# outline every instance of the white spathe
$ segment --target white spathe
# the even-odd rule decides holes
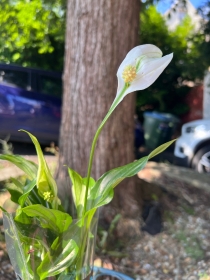
[[[162,52],[159,48],[154,45],[148,44],[144,44],[146,45],[141,45],[134,48],[130,51],[128,53],[123,61],[120,66],[117,73],[118,81],[118,86],[117,93],[116,97],[121,93],[125,85],[125,83],[122,77],[123,72],[126,66],[131,65],[136,67],[136,63],[139,58],[141,59],[140,65],[137,70],[136,77],[130,84],[130,85],[124,92],[119,101],[121,101],[128,93],[133,92],[138,90],[142,90],[150,86],[159,76],[171,61],[173,57],[172,53],[163,57],[162,56]]]

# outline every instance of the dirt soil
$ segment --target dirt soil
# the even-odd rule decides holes
[[[139,235],[134,236],[131,238],[122,238],[122,240],[115,240],[112,250],[109,250],[108,247],[103,250],[97,250],[95,265],[117,270],[130,276],[134,279],[141,280],[156,280],[160,279],[167,280],[210,280],[210,209],[209,205],[210,197],[210,193],[206,190],[196,188],[189,183],[181,183],[178,178],[168,181],[165,177],[165,184],[169,184],[173,190],[177,189],[179,196],[175,196],[175,192],[171,193],[163,188],[153,193],[153,199],[160,205],[162,216],[162,223],[163,225],[162,232],[154,236],[142,231]],[[3,228],[1,225],[0,252],[0,280],[16,279],[6,253]],[[140,224],[143,225],[143,220],[139,219]],[[161,182],[164,183],[163,177]]]

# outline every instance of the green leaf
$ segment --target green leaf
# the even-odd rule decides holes
[[[22,170],[28,175],[30,179],[33,179],[37,174],[38,167],[34,162],[27,160],[24,158],[18,155],[8,155],[4,154],[6,155],[0,155],[0,159],[9,161],[14,164]]]
[[[84,258],[84,248],[89,241],[85,241],[88,239],[92,239],[95,232],[95,228],[97,224],[98,219],[93,219],[91,224],[91,226],[85,218],[85,223],[82,217],[82,219],[75,221],[69,226],[68,230],[58,236],[54,241],[49,252],[45,256],[37,271],[41,277],[41,279],[45,279],[43,278],[59,274],[68,268],[68,274],[71,279],[75,279],[75,275],[71,275],[75,270],[76,263],[82,258]]]
[[[84,206],[85,193],[86,187],[83,183],[83,179],[77,172],[72,169],[68,168],[68,172],[72,182],[72,193],[74,202],[77,212],[77,217],[80,218],[82,217]]]
[[[16,187],[22,192],[23,188],[24,187],[22,183],[15,178],[11,178],[11,180]]]
[[[49,209],[41,205],[33,205],[25,207],[21,210],[30,217],[36,217],[40,219],[41,225],[44,228],[48,228],[52,230],[57,233],[61,233],[67,230],[69,226],[72,222],[72,218],[69,214],[59,211],[60,210]]]
[[[31,191],[36,185],[36,179],[35,179],[31,181],[30,181],[27,185],[23,187],[23,194],[19,197],[18,202],[22,208],[24,206],[25,202],[29,195]]]
[[[96,183],[94,179],[95,178],[90,177],[89,182],[89,187],[92,188],[95,184]],[[87,183],[87,178],[85,178],[87,177],[83,178],[83,183],[86,187]]]
[[[8,213],[4,208],[0,206],[0,209],[3,211],[1,212]]]
[[[20,192],[20,190],[15,187],[17,186],[11,186],[7,187],[8,192],[9,192],[11,196],[10,198],[12,202],[13,200],[13,202],[18,204],[18,201],[21,196],[22,196],[22,192]]]
[[[53,208],[58,208],[58,206],[60,203],[60,201],[57,196],[57,186],[55,181],[46,162],[44,157],[39,143],[36,137],[34,136],[30,133],[24,130],[19,130],[25,132],[28,134],[35,146],[38,158],[39,164],[37,176],[37,182],[36,182],[38,190],[38,192],[43,198],[43,193],[48,192],[50,192],[53,196],[52,205],[55,207]]]
[[[32,204],[41,204],[45,206],[47,205],[46,201],[38,194],[38,190],[36,186],[35,188],[33,188],[29,194],[29,198]]]
[[[18,201],[21,196],[22,196],[23,192],[23,186],[19,181],[14,178],[11,178],[12,181],[14,185],[9,184],[9,187],[8,185],[7,189],[11,196],[10,200],[13,201],[13,202],[18,204]]]
[[[15,221],[18,222],[22,224],[28,224],[26,225],[32,224],[33,220],[32,222],[32,218],[27,216],[22,210],[22,208],[20,208],[16,210]]]
[[[12,57],[13,60],[15,61],[19,59],[21,55],[19,54],[21,53],[15,53]]]
[[[45,256],[42,262],[39,267],[38,266],[37,272],[40,277],[40,280],[42,280],[48,277],[54,276],[59,274],[72,265],[76,258],[79,251],[79,248],[76,243],[73,239],[67,240],[63,240],[62,244],[59,243],[57,238],[52,246],[53,249],[48,252]],[[56,253],[58,249],[59,253]]]
[[[82,178],[77,172],[72,169],[68,168],[68,172],[72,182],[72,192],[75,205],[75,206],[77,210],[77,217],[80,218],[82,217],[84,208],[85,192],[86,192],[87,178]],[[95,180],[91,177],[89,181],[89,189],[91,189],[95,184]]]
[[[153,151],[147,156],[140,159],[124,166],[116,168],[107,172],[99,178],[99,179],[96,183],[93,188],[90,189],[88,196],[87,204],[87,208],[86,215],[91,209],[95,209],[99,207],[109,203],[112,199],[114,194],[113,192],[113,188],[115,188],[123,179],[134,176],[135,175],[141,170],[145,167],[146,164],[149,159],[155,156],[163,151],[172,144],[175,140],[172,140],[160,146]]]
[[[4,213],[3,220],[4,220],[5,236],[7,244],[7,250],[10,257],[11,262],[15,270],[21,277],[21,279],[32,279],[32,277],[29,271],[25,256],[23,251],[23,247],[19,238],[19,236],[18,231],[14,222],[13,219],[12,215],[8,214],[9,213]]]
[[[172,140],[161,145],[151,152],[148,156],[148,160],[164,151],[165,150],[172,144],[177,140],[175,139],[173,140]]]

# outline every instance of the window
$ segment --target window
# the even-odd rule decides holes
[[[0,83],[3,84],[7,84],[12,86],[21,88],[29,90],[30,88],[30,86],[28,82],[29,80],[29,75],[27,72],[23,71],[13,70],[0,68]]]
[[[54,96],[61,97],[62,91],[62,82],[61,78],[44,75],[39,75],[39,92],[50,95]]]

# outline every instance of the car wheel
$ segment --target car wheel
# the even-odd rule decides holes
[[[200,149],[195,155],[192,162],[192,167],[200,173],[210,173],[210,145],[209,145]]]

